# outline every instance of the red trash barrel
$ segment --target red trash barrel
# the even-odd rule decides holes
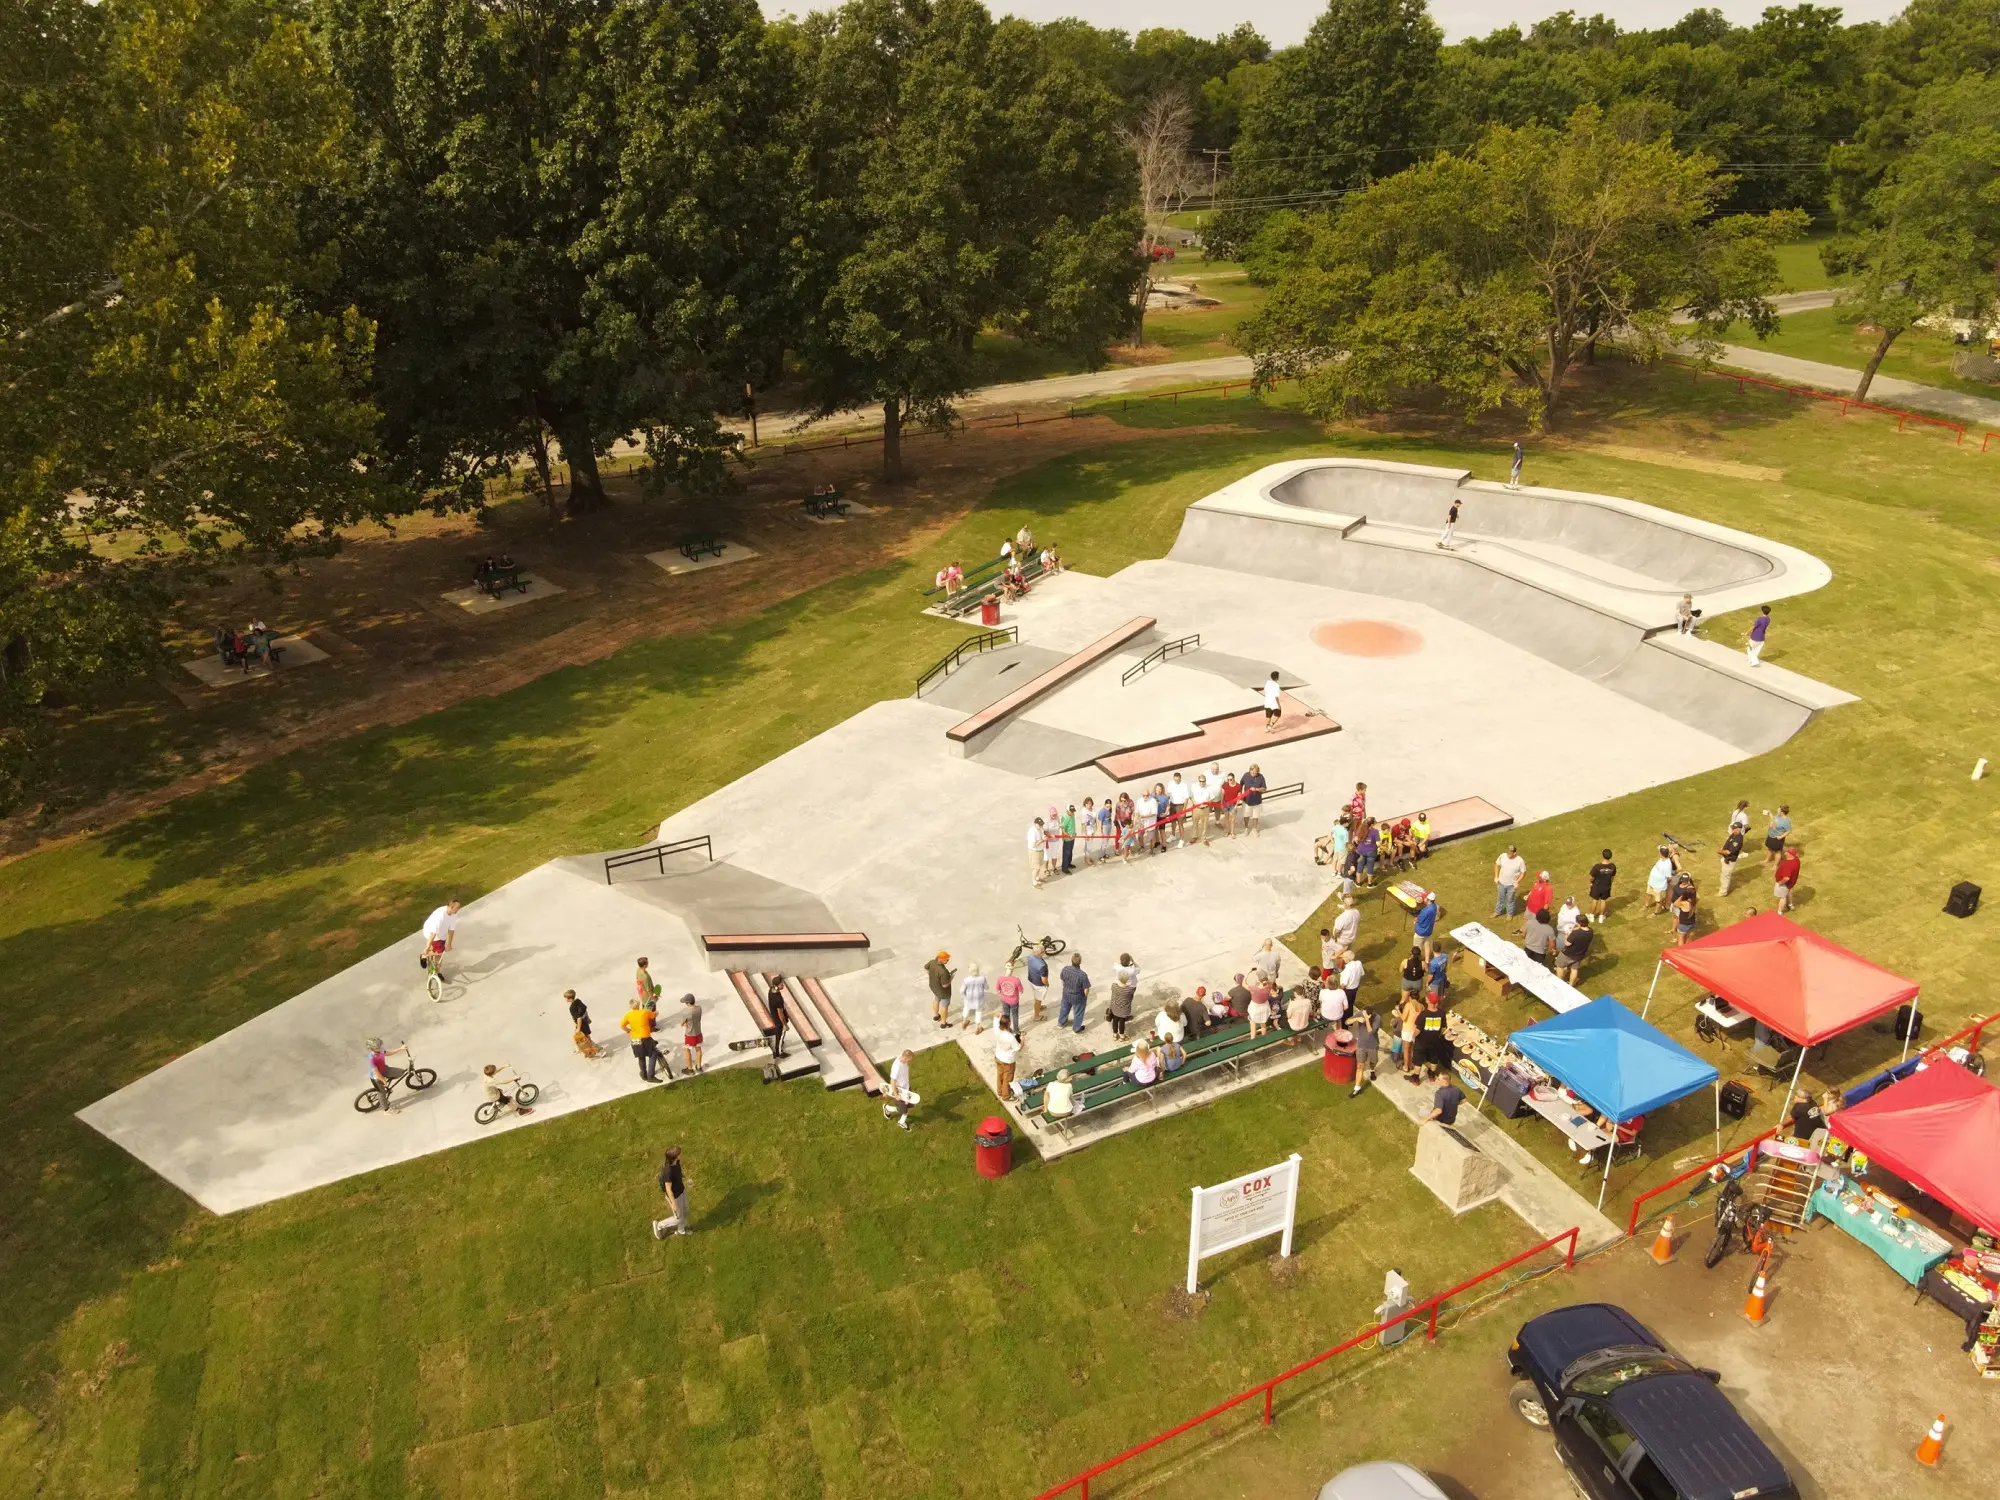
[[[1331,1084],[1352,1085],[1356,1075],[1356,1044],[1351,1032],[1344,1029],[1335,1029],[1326,1036],[1323,1057],[1323,1076]]]
[[[985,626],[997,626],[1000,622],[1000,600],[997,594],[990,594],[981,601],[980,612],[981,623]]]
[[[1006,1175],[1011,1169],[1012,1139],[1011,1128],[1005,1118],[990,1116],[981,1121],[975,1136],[975,1152],[977,1172],[983,1177],[996,1178]]]

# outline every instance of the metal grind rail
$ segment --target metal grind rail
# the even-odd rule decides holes
[[[1011,626],[983,632],[960,643],[952,652],[948,653],[918,677],[914,691],[919,695],[930,680],[941,673],[948,674],[959,666],[967,655],[977,655],[1018,640],[1018,627]]]
[[[679,841],[659,844],[606,857],[604,863],[607,886],[611,884],[614,870],[647,862],[655,862],[661,875],[665,874],[665,861],[668,856],[698,850],[703,851],[711,863],[714,858],[710,836],[700,836]]]
[[[1143,675],[1154,665],[1163,663],[1170,658],[1201,647],[1201,638],[1199,634],[1192,634],[1163,644],[1146,655],[1139,663],[1125,671],[1121,676],[1121,687],[1128,685],[1134,680]]]

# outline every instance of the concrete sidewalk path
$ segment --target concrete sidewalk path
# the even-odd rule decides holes
[[[2000,399],[1980,397],[1878,374],[1871,384],[1868,400],[1876,404],[1899,407],[2000,430]],[[1764,350],[1725,345],[1717,358],[1720,365],[1768,377],[1847,394],[1857,386],[1860,372],[1850,368],[1795,358]]]

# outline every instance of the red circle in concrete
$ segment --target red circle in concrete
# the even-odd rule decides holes
[[[1316,645],[1338,654],[1361,657],[1390,657],[1414,654],[1423,648],[1424,640],[1421,634],[1403,625],[1378,620],[1352,619],[1321,624],[1314,629],[1311,637]]]

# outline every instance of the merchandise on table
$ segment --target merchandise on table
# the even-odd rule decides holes
[[[1941,1235],[1908,1217],[1906,1209],[1885,1195],[1838,1173],[1819,1185],[1811,1197],[1810,1211],[1832,1222],[1871,1249],[1913,1286],[1921,1286],[1927,1272],[1951,1254],[1951,1243]]]

